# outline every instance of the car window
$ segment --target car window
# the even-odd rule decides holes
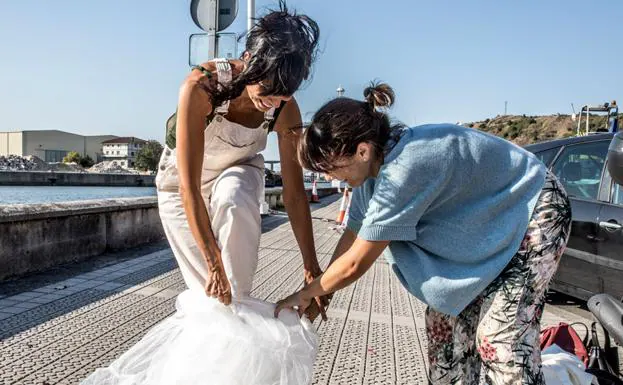
[[[559,151],[561,147],[556,147],[554,148],[537,152],[534,153],[537,158],[547,166],[549,167],[549,166],[556,155]]]
[[[566,146],[561,154],[556,161],[552,169],[565,188],[568,194],[572,196],[589,199],[597,199],[601,177],[607,155],[609,141],[600,141],[595,142]]]

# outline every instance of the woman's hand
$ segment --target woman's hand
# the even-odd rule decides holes
[[[231,302],[231,288],[227,277],[221,262],[211,267],[205,285],[205,291],[208,296],[218,299],[222,304],[229,305]]]
[[[314,303],[310,306],[305,309],[304,310],[306,314],[312,323],[318,315],[321,315],[323,320],[326,321],[327,320],[326,311],[327,306],[328,308],[330,297],[331,299],[332,294],[328,295],[314,298]],[[317,264],[316,267],[312,269],[304,269],[304,285],[307,286],[322,274],[322,271]]]
[[[311,282],[306,284],[302,290],[279,302],[274,314],[277,314],[282,309],[295,307],[299,314],[302,314],[309,306],[313,298],[326,296],[351,284],[361,277],[373,264],[387,246],[390,241],[369,241],[358,238],[352,241],[355,236],[350,232],[346,232],[338,243],[332,262],[325,272]]]
[[[298,312],[299,316],[302,316],[311,303],[311,298],[306,298],[303,293],[303,291],[299,291],[282,300],[277,303],[274,313],[275,317],[278,317],[279,312],[284,309],[291,309]]]

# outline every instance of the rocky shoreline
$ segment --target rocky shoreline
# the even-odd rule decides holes
[[[131,174],[142,174],[136,170],[131,170],[123,167],[110,161],[104,161],[96,164],[89,168],[84,168],[76,163],[64,163],[60,162],[54,163],[48,163],[35,156],[25,156],[10,155],[6,156],[0,156],[0,172],[40,171],[45,172],[80,173]]]

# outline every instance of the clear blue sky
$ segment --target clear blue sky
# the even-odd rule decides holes
[[[599,7],[589,8],[587,1],[565,0],[488,1],[480,0],[427,1],[413,0],[378,1],[366,0],[289,0],[289,6],[309,15],[320,24],[322,50],[315,65],[313,79],[296,95],[306,119],[324,102],[335,95],[335,88],[342,83],[348,97],[360,98],[365,84],[374,78],[386,81],[396,89],[397,103],[391,113],[406,124],[481,120],[504,112],[504,101],[508,101],[508,112],[514,114],[571,113],[571,104],[595,104],[618,98],[623,103],[623,50],[620,45],[623,31],[623,2],[619,0],[599,1]],[[187,72],[188,35],[200,31],[190,19],[189,0],[1,0],[0,5],[0,131],[39,129],[58,129],[84,134],[111,134],[163,140],[165,119],[175,110],[178,87]],[[238,19],[227,31],[243,33],[246,27],[246,2],[242,0]],[[271,138],[266,159],[276,159],[275,138]],[[275,1],[256,0],[258,15]]]

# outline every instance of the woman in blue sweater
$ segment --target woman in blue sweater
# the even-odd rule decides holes
[[[276,312],[284,308],[307,309],[313,298],[329,294],[350,284],[363,275],[380,255],[384,256],[403,285],[415,296],[428,305],[426,319],[431,382],[435,384],[477,384],[482,363],[490,384],[544,384],[540,368],[539,332],[546,291],[567,242],[571,223],[570,205],[563,187],[532,154],[505,140],[476,130],[449,124],[427,125],[409,128],[393,123],[380,108],[392,106],[395,94],[387,84],[369,86],[364,92],[365,102],[342,97],[330,101],[317,112],[301,138],[298,157],[303,167],[345,181],[354,187],[347,228],[336,247],[330,266],[324,274],[300,291],[279,302]]]

